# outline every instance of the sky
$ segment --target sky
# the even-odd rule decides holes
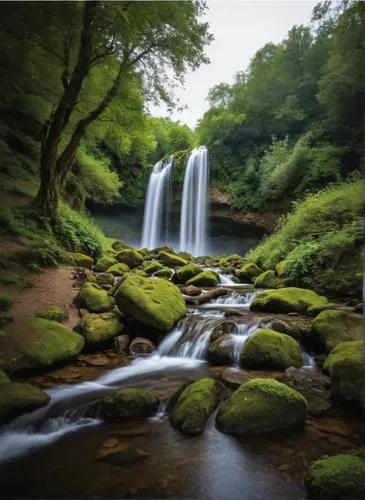
[[[175,92],[182,105],[187,105],[188,109],[171,114],[171,118],[187,124],[193,129],[208,107],[207,96],[210,88],[219,83],[224,82],[232,83],[234,74],[247,68],[251,59],[255,52],[268,42],[278,43],[283,40],[290,29],[295,25],[308,25],[314,6],[319,2],[295,0],[288,1],[240,0],[208,0],[207,4],[209,8],[204,18],[210,25],[210,30],[216,38],[206,50],[207,55],[211,61],[209,65],[204,65],[194,72],[187,72],[185,79],[185,89],[181,88]],[[167,112],[164,106],[149,109],[154,116],[166,116]]]

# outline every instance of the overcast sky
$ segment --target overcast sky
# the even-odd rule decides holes
[[[189,72],[186,76],[185,88],[175,92],[181,103],[189,107],[182,112],[173,114],[171,118],[186,123],[193,128],[208,108],[206,99],[209,89],[220,82],[232,83],[234,74],[238,71],[245,70],[256,51],[268,42],[279,43],[294,25],[308,25],[313,7],[319,2],[298,0],[286,1],[267,1],[255,0],[251,1],[239,0],[208,0],[208,9],[205,19],[209,22],[211,31],[216,39],[206,50],[211,62],[194,72]],[[166,109],[161,107],[151,109],[152,114],[156,116],[166,116]]]

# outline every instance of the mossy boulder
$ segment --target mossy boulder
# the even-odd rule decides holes
[[[172,271],[167,267],[163,267],[163,268],[155,272],[154,276],[157,277],[161,278],[165,278],[169,279],[171,277],[172,273]]]
[[[28,323],[29,339],[18,346],[19,352],[19,358],[16,364],[16,369],[25,368],[44,368],[62,362],[68,361],[77,355],[83,349],[85,341],[82,336],[57,322],[40,318],[34,318]]]
[[[1,370],[0,371],[0,384],[10,383],[10,380],[5,373]]]
[[[132,249],[127,249],[120,251],[116,256],[117,261],[125,264],[131,269],[132,269],[139,266],[143,263],[144,259],[136,250]]]
[[[300,314],[308,314],[310,306],[325,307],[330,305],[328,302],[326,297],[318,295],[314,292],[310,290],[293,287],[289,287],[276,290],[259,292],[251,304],[251,310],[256,311],[264,311],[276,313],[285,313],[296,312]]]
[[[117,315],[113,313],[103,313],[101,314],[87,314],[82,318],[78,322],[74,328],[74,330],[85,338],[85,346],[91,349],[98,348],[116,336],[121,334],[124,327]]]
[[[195,264],[187,264],[187,265],[183,267],[176,272],[176,277],[177,283],[183,284],[187,283],[190,279],[198,275],[203,272],[203,269],[199,266]]]
[[[97,284],[101,286],[106,285],[113,286],[115,282],[115,278],[113,274],[111,273],[101,273],[96,276],[96,280]]]
[[[80,289],[78,294],[74,299],[75,305],[80,309],[86,309],[91,312],[95,313],[99,313],[108,311],[115,305],[115,301],[113,297],[107,294],[108,293],[98,285],[93,283],[84,283]]]
[[[307,404],[305,399],[300,393],[273,379],[255,379],[244,384],[228,399],[223,403],[217,415],[216,421],[218,429],[226,433],[233,434],[247,435],[258,434],[288,428],[304,422],[307,416]]]
[[[148,277],[148,274],[143,270],[139,268],[134,268],[131,272],[136,275],[144,277]]]
[[[262,275],[262,271],[256,264],[252,263],[247,263],[242,266],[237,272],[236,270],[236,275],[242,283],[250,283],[254,281],[261,273]]]
[[[217,365],[232,365],[234,361],[234,354],[235,344],[234,337],[229,334],[222,336],[216,340],[209,346],[208,351],[208,358],[211,363]]]
[[[83,267],[88,269],[92,269],[93,264],[93,260],[90,256],[80,253],[73,253],[72,256],[72,261],[75,266],[79,267]]]
[[[285,334],[276,332],[272,330],[260,330],[249,337],[243,347],[240,357],[240,363],[242,367],[253,369],[274,369],[284,370],[291,366],[298,367],[302,366],[303,362],[299,346],[296,340]]]
[[[181,251],[177,253],[177,255],[187,261],[191,261],[193,260],[193,256],[189,252],[183,251]]]
[[[187,386],[177,400],[169,417],[171,422],[174,426],[185,434],[194,435],[202,433],[206,424],[208,418],[216,406],[218,402],[223,389],[222,384],[209,378],[205,378]]]
[[[38,388],[26,383],[6,383],[0,385],[0,424],[4,424],[17,417],[25,413],[35,410],[48,404],[50,400],[50,396]]]
[[[120,240],[116,240],[118,241],[113,242],[111,246],[114,251],[118,252],[125,249],[129,249],[133,248],[131,247],[127,244],[124,242]]]
[[[336,346],[330,353],[326,359],[322,370],[330,375],[332,382],[331,394],[334,399],[344,402],[347,401],[354,401],[358,403],[365,399],[365,363],[363,354],[364,348],[364,344],[361,339],[356,341],[344,342]]]
[[[282,288],[283,286],[283,281],[278,278],[273,270],[269,270],[262,273],[255,279],[254,283],[254,287],[257,288],[268,288],[275,289]]]
[[[228,265],[233,263],[242,262],[244,259],[240,255],[236,254],[232,254],[228,256],[221,259],[220,258],[219,265],[220,267],[224,267]]]
[[[193,285],[197,287],[215,287],[218,285],[219,279],[218,275],[214,271],[206,270],[208,271],[204,271],[199,274],[188,280],[186,284],[189,285]]]
[[[149,275],[151,275],[155,273],[155,272],[164,268],[164,266],[159,262],[151,262],[144,266],[143,265],[143,270]]]
[[[339,455],[312,462],[306,478],[306,484],[309,498],[324,499],[342,498],[355,499],[365,498],[365,460],[359,456],[353,455]]]
[[[11,308],[13,304],[13,300],[12,296],[7,293],[3,292],[0,292],[0,312],[2,312],[9,311]]]
[[[158,392],[153,390],[129,388],[128,389],[124,389],[108,394],[104,399],[101,407],[103,416],[107,419],[118,420],[141,419],[151,417],[157,412],[161,398]]]
[[[322,312],[313,320],[311,336],[314,344],[318,344],[320,348],[324,348],[325,352],[328,353],[342,342],[357,340],[361,338],[363,325],[363,316],[352,314],[345,311],[337,310],[326,310]]]
[[[159,257],[162,263],[167,266],[170,267],[180,266],[184,266],[187,264],[187,260],[184,259],[175,254],[169,253],[164,251],[160,251],[159,253]]]
[[[278,277],[284,277],[286,273],[287,267],[287,261],[283,260],[284,261],[280,261],[275,267],[275,270]]]
[[[118,261],[114,258],[106,255],[99,259],[94,268],[95,272],[106,272],[110,267],[118,263]]]
[[[169,281],[157,278],[145,278],[137,276],[130,276],[119,286],[115,295],[115,299],[119,309],[127,315],[132,317],[143,324],[152,327],[161,332],[166,333],[171,330],[175,323],[186,314],[186,307],[185,302],[178,288]]]
[[[96,283],[97,283],[96,275],[92,273],[88,273],[85,278],[85,282]]]
[[[55,306],[48,306],[48,307],[38,312],[36,316],[40,318],[46,319],[58,322],[60,323],[66,319],[67,319],[68,315],[67,311],[64,310]]]
[[[122,263],[116,263],[118,264],[113,264],[112,266],[108,268],[106,272],[111,274],[117,277],[121,277],[130,272],[130,269],[126,264]]]

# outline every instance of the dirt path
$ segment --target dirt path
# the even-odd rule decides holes
[[[68,312],[68,318],[62,323],[66,326],[72,329],[78,319],[78,313],[77,309],[73,304],[73,298],[77,293],[76,282],[73,278],[73,267],[62,267],[57,269],[48,270],[39,275],[32,275],[35,285],[33,288],[19,288],[0,285],[0,291],[5,291],[13,296],[14,300],[12,308],[7,313],[0,313],[0,317],[7,316],[11,316],[14,320],[4,328],[5,335],[0,344],[0,365],[9,366],[14,358],[14,349],[17,344],[29,339],[29,330],[27,326],[29,320],[35,317],[38,312],[50,305],[60,307]]]

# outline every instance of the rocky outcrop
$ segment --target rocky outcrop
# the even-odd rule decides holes
[[[118,335],[122,332],[124,327],[117,315],[113,313],[105,313],[101,314],[88,314],[81,318],[74,328],[74,330],[85,338],[85,346],[90,349],[95,349],[101,347],[110,340]]]
[[[118,420],[146,418],[153,416],[157,412],[161,398],[158,392],[152,390],[131,388],[129,389],[124,389],[108,394],[104,399],[101,406],[103,416],[107,419]]]
[[[107,294],[108,293],[98,285],[94,283],[90,283],[86,282],[80,289],[78,294],[74,300],[75,305],[80,309],[86,309],[93,313],[100,313],[108,311],[113,307],[115,303],[114,298]]]
[[[0,388],[0,424],[4,424],[24,413],[32,411],[44,406],[50,401],[50,396],[38,388],[26,383],[3,383]]]

